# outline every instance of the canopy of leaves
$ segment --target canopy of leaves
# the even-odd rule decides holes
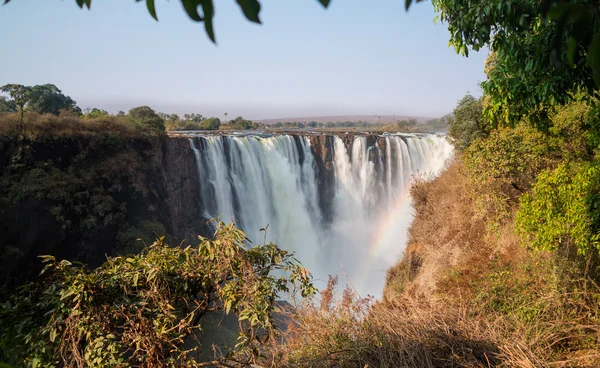
[[[154,110],[147,106],[140,106],[131,109],[128,114],[129,118],[137,128],[144,131],[148,131],[159,135],[164,133],[166,129],[165,126],[165,122]]]
[[[96,119],[104,117],[109,116],[109,115],[108,111],[102,109],[94,108],[87,112],[86,112],[84,116],[83,117],[87,119]]]
[[[244,119],[243,117],[239,116],[234,120],[230,120],[228,124],[231,129],[247,130],[254,129],[258,128],[258,125],[254,123],[250,120]]]
[[[80,109],[72,98],[63,94],[62,91],[52,84],[45,84],[43,85],[38,85],[30,87],[29,96],[27,107],[31,111],[42,114],[47,113],[55,115],[58,115],[61,110],[75,111],[77,113],[81,113]]]
[[[581,255],[600,254],[600,165],[597,161],[583,164],[566,163],[553,170],[545,171],[539,175],[533,189],[532,193],[528,193],[521,197],[520,206],[516,219],[517,229],[530,243],[532,248],[550,251],[554,251],[571,246]]]
[[[480,100],[470,95],[466,95],[459,102],[453,113],[454,119],[450,121],[449,135],[454,146],[459,150],[463,150],[473,142],[476,138],[488,136],[489,130],[484,121],[482,113],[482,104]]]
[[[19,109],[24,109],[41,114],[50,114],[57,115],[62,111],[69,111],[77,114],[81,114],[81,110],[72,98],[63,94],[61,90],[53,84],[48,84],[31,86],[27,86],[16,84],[8,84],[0,87],[0,91],[7,93],[12,100],[7,100]]]
[[[160,239],[136,256],[110,258],[102,267],[93,270],[45,255],[45,280],[25,286],[0,309],[1,344],[4,354],[19,366],[47,367],[74,366],[82,367],[119,366],[153,367],[166,366],[193,366],[197,347],[187,351],[201,330],[200,320],[209,313],[217,311],[235,314],[239,321],[239,343],[227,355],[216,358],[226,360],[230,358],[245,366],[253,362],[258,354],[258,346],[276,333],[272,314],[275,309],[275,301],[283,293],[300,292],[304,297],[314,293],[309,274],[290,254],[271,243],[260,246],[252,246],[242,232],[233,226],[219,223],[213,240],[201,238],[198,247],[169,247]]]
[[[566,3],[556,0],[523,0],[473,2],[468,0],[434,0],[433,3],[442,21],[447,23],[450,34],[450,42],[459,54],[468,55],[470,48],[477,50],[487,46],[492,52],[486,68],[488,79],[482,85],[487,97],[485,107],[486,117],[498,124],[514,125],[524,117],[528,117],[532,124],[544,127],[548,124],[548,111],[554,104],[567,102],[572,96],[570,92],[584,90],[593,95],[600,84],[600,8],[597,0],[579,0]]]

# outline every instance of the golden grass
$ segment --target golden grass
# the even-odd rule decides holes
[[[96,119],[86,119],[80,118],[74,115],[58,116],[47,114],[42,115],[34,113],[25,113],[24,118],[25,135],[48,136],[98,135],[100,134],[117,135],[125,137],[133,137],[140,136],[140,132],[130,122],[126,116],[108,116]],[[18,135],[18,127],[19,117],[17,113],[2,113],[0,116],[0,135],[11,136]]]
[[[306,304],[289,313],[291,322],[284,336],[266,349],[264,365],[297,367],[600,367],[600,288],[590,280],[582,279],[575,263],[558,254],[529,252],[514,234],[511,214],[492,234],[487,225],[488,218],[478,210],[476,202],[468,193],[473,184],[459,157],[434,181],[417,180],[412,190],[416,216],[409,232],[409,244],[401,260],[388,271],[383,301],[377,303],[350,297],[346,291],[336,304],[335,279],[330,280],[328,288],[322,292],[320,303]]]

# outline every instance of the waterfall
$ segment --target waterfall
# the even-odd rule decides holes
[[[328,274],[337,274],[341,277],[347,276],[349,282],[363,295],[379,296],[382,292],[386,271],[396,260],[406,245],[406,231],[412,218],[409,194],[411,178],[415,175],[436,175],[452,153],[452,147],[443,136],[395,134],[376,137],[375,144],[370,145],[366,136],[355,136],[348,147],[340,137],[333,135],[332,146],[333,193],[333,198],[325,198],[319,191],[323,173],[319,172],[309,136],[293,135],[208,135],[191,137],[190,144],[196,158],[203,210],[206,218],[220,217],[225,222],[235,221],[253,242],[262,243],[265,234],[259,230],[268,224],[267,240],[296,253],[296,257],[314,274],[316,287],[324,287]],[[320,200],[331,201],[331,216],[324,216]]]

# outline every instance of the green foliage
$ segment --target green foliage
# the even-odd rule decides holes
[[[62,91],[52,84],[45,84],[43,85],[38,85],[29,87],[27,106],[28,110],[41,114],[49,114],[58,115],[61,110],[66,110],[73,111],[81,115],[81,109],[77,106],[75,101],[70,97],[63,94]]]
[[[555,165],[556,155],[560,147],[555,139],[525,124],[521,124],[513,128],[504,128],[492,131],[488,138],[477,138],[465,151],[465,160],[474,184],[476,199],[481,210],[491,216],[490,219],[500,221],[510,215],[510,210],[518,200],[519,196],[528,190],[533,179],[540,172],[546,168]]]
[[[0,105],[0,112],[3,105],[9,110],[18,109],[19,115],[19,122],[18,126],[19,134],[24,134],[25,130],[24,112],[26,108],[30,111],[40,114],[51,114],[58,115],[62,112],[70,112],[77,115],[81,115],[81,110],[71,98],[65,95],[54,85],[50,84],[31,86],[27,86],[16,84],[7,84],[0,87],[0,91],[6,93],[10,96],[11,100],[2,99]]]
[[[568,163],[562,164],[555,169],[542,172],[538,177],[531,193],[524,194],[520,200],[520,206],[516,219],[517,231],[530,241],[528,243],[532,248],[550,251],[556,251],[562,248],[575,247],[578,254],[586,256],[592,253],[600,254],[600,163],[596,161],[583,163]]]
[[[201,130],[218,130],[221,124],[220,119],[218,118],[212,117],[202,121],[199,126]]]
[[[551,117],[551,126],[549,130],[550,134],[558,139],[560,143],[563,158],[570,160],[589,160],[595,155],[600,147],[600,115],[599,106],[596,101],[591,104],[582,99],[565,105],[556,107],[554,112]]]
[[[258,124],[254,123],[250,120],[244,119],[244,118],[240,116],[235,119],[228,122],[226,127],[222,127],[224,128],[238,130],[247,130],[256,129],[258,128]]]
[[[463,150],[469,146],[476,138],[484,137],[489,134],[489,129],[485,123],[482,114],[482,104],[480,100],[470,95],[466,95],[459,102],[453,113],[453,118],[450,122],[449,135],[454,146],[459,150]]]
[[[17,107],[16,103],[12,100],[10,100],[3,96],[0,96],[0,113],[13,112],[17,112]]]
[[[92,110],[86,113],[82,116],[86,119],[96,119],[108,117],[109,115],[108,111],[102,109],[94,108]]]
[[[154,110],[147,106],[141,106],[130,109],[128,115],[135,127],[142,131],[150,132],[150,133],[158,135],[163,135],[166,129],[165,126],[165,122]]]
[[[482,83],[486,97],[485,114],[488,119],[498,125],[515,125],[524,117],[528,117],[530,123],[544,128],[548,122],[548,115],[554,105],[568,102],[572,96],[569,92],[586,90],[592,95],[600,85],[600,8],[595,0],[577,0],[567,4],[559,0],[529,1],[514,0],[508,1],[497,0],[482,2],[472,2],[468,0],[433,0],[442,21],[447,22],[450,33],[450,42],[459,54],[468,55],[469,47],[478,50],[486,46],[493,50],[486,68],[488,79]]]
[[[195,365],[194,348],[186,351],[185,342],[191,343],[201,332],[201,318],[216,310],[235,314],[240,322],[238,343],[228,354],[217,358],[224,361],[234,357],[237,363],[244,366],[253,362],[258,356],[258,346],[276,333],[272,314],[275,309],[275,301],[282,294],[296,290],[307,296],[315,293],[308,272],[287,252],[272,244],[257,246],[250,245],[244,233],[232,226],[219,223],[214,240],[201,238],[197,247],[169,247],[160,239],[136,256],[110,258],[103,266],[93,270],[48,256],[43,257],[46,263],[44,280],[25,286],[0,309],[1,345],[5,356],[10,357],[13,363],[23,366],[37,367],[82,366],[127,366],[146,367]]]
[[[167,130],[173,131],[178,130],[218,130],[221,125],[220,119],[215,117],[205,118],[200,114],[185,114],[183,119],[179,119],[178,115],[172,114],[168,115],[169,118],[166,123]]]

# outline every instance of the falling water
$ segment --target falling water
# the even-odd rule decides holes
[[[196,156],[201,193],[202,206],[206,219],[220,216],[223,221],[235,221],[255,243],[261,243],[265,234],[259,230],[268,224],[267,241],[273,241],[281,247],[295,252],[299,260],[314,274],[317,287],[323,286],[328,274],[347,276],[349,282],[362,294],[381,295],[386,269],[392,265],[405,247],[407,229],[412,218],[408,193],[413,175],[436,175],[453,152],[445,137],[433,135],[387,135],[378,137],[376,143],[370,147],[366,136],[355,136],[348,149],[343,140],[337,136],[333,136],[332,155],[334,182],[333,198],[323,198],[323,193],[319,193],[319,174],[308,136],[277,135],[271,136],[226,136],[208,135],[191,138],[191,146]],[[324,216],[321,201],[330,201],[332,214]]]

